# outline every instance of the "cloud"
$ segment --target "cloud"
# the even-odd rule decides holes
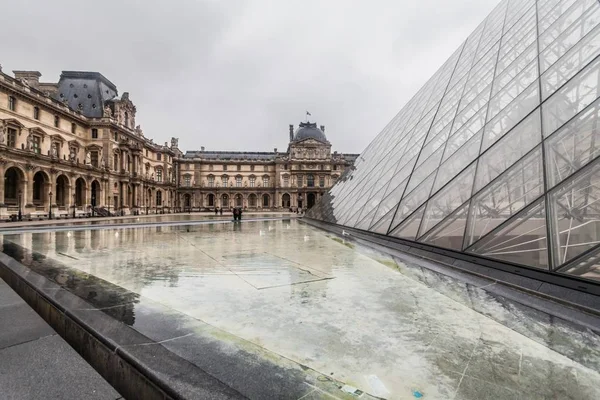
[[[142,124],[145,134],[159,142],[167,141],[172,136],[179,137],[182,149],[257,150],[285,149],[287,145],[289,124],[298,124],[308,109],[318,123],[326,125],[326,134],[337,151],[360,152],[488,14],[497,2],[460,0],[448,2],[430,0],[318,1],[233,0],[223,1],[127,1],[107,0],[97,3],[68,0],[46,1],[23,0],[4,10],[0,33],[4,37],[2,59],[4,70],[25,69],[40,70],[43,81],[56,81],[61,70],[92,70],[101,72],[118,86],[120,93],[128,91],[138,110],[137,121]]]

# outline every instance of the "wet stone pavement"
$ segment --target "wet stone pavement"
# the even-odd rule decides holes
[[[479,399],[600,399],[600,374],[552,350],[406,276],[395,269],[357,251],[353,245],[294,220],[216,224],[30,233],[2,236],[3,251],[153,340],[252,398],[298,398]],[[304,386],[272,387],[260,382],[271,382],[291,371],[296,376],[307,376]],[[266,374],[272,378],[250,379]],[[330,385],[318,384],[329,379]]]

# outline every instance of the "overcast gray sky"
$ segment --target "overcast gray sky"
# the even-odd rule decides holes
[[[320,0],[195,0],[145,1],[19,0],[2,9],[0,20],[1,51],[0,59],[4,72],[20,69],[41,71],[43,81],[58,81],[61,70],[86,70],[99,71],[117,85],[120,94],[127,90],[138,111],[137,120],[147,136],[160,143],[179,136],[182,150],[194,149],[264,151],[287,148],[289,124],[298,125],[307,109],[317,123],[326,125],[326,133],[335,151],[361,152],[387,123],[497,4],[499,0]]]

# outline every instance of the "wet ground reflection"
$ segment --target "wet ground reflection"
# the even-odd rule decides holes
[[[2,236],[3,251],[82,297],[154,340],[169,340],[164,346],[195,363],[208,362],[196,350],[207,336],[222,354],[238,354],[241,350],[273,359],[269,352],[356,387],[372,395],[389,398],[411,398],[414,389],[431,398],[479,399],[484,398],[600,398],[600,374],[552,351],[547,348],[356,251],[351,245],[295,220],[255,222],[31,233]],[[205,368],[218,368],[210,363]]]

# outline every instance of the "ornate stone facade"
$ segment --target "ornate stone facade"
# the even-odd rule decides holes
[[[136,108],[126,92],[119,96],[115,85],[98,72],[63,71],[58,83],[39,83],[40,73],[36,71],[14,71],[14,78],[0,71],[0,174],[5,179],[0,188],[0,219],[46,217],[52,209],[52,217],[116,214],[137,214],[173,212],[190,209],[201,210],[239,205],[251,209],[286,209],[311,206],[353,162],[357,155],[331,154],[331,146],[321,129],[310,123],[302,123],[295,134],[290,125],[290,143],[286,152],[249,153],[245,152],[194,151],[183,154],[178,148],[178,140],[174,137],[169,144],[159,145],[144,136],[141,126],[136,124]]]
[[[331,153],[331,146],[324,133],[325,126],[317,127],[316,123],[302,122],[297,131],[290,124],[290,140],[287,151],[279,152],[275,148],[273,152],[232,152],[210,151],[189,151],[182,157],[176,160],[178,167],[180,204],[185,208],[199,209],[221,207],[243,207],[249,209],[271,209],[296,210],[300,208],[310,208],[333,184],[354,161],[358,155]]]

